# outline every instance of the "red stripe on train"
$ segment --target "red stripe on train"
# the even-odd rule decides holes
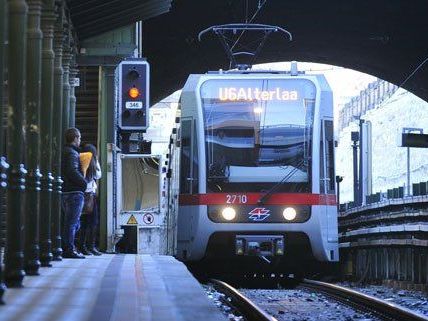
[[[258,200],[265,194],[261,193],[210,193],[208,194],[198,194],[192,195],[184,194],[180,194],[179,199],[179,205],[224,205],[228,204],[233,205],[258,205]],[[329,194],[290,193],[277,193],[269,195],[263,205],[336,205],[336,196]]]

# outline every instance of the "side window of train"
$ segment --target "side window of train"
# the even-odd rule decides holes
[[[319,161],[320,166],[319,170],[320,188],[320,194],[324,194],[326,193],[325,182],[326,179],[325,174],[325,166],[324,162],[325,158],[325,143],[324,145],[325,139],[325,126],[324,121],[321,121],[320,140],[320,148],[319,157],[320,163]]]
[[[192,157],[193,161],[192,168],[192,176],[193,180],[191,181],[192,187],[192,192],[193,194],[198,193],[198,163],[199,165],[198,158],[198,148],[197,141],[198,143],[197,136],[197,127],[196,120],[194,120],[193,123],[193,127],[192,148]]]
[[[320,193],[335,194],[334,164],[334,142],[333,121],[329,120],[323,120],[321,124],[320,156]]]
[[[190,186],[189,181],[191,170],[191,165],[190,158],[192,145],[191,144],[191,135],[192,131],[191,130],[192,124],[191,120],[183,119],[181,125],[181,149],[180,172],[180,194],[190,194]]]
[[[196,122],[192,119],[183,119],[181,126],[181,155],[180,178],[180,193],[185,194],[192,194],[198,192],[198,153],[196,135]]]

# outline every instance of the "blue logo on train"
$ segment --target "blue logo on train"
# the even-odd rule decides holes
[[[257,207],[259,208],[255,208],[250,212],[248,213],[249,217],[249,219],[255,222],[263,221],[264,220],[271,215],[268,213],[271,211],[265,208]]]

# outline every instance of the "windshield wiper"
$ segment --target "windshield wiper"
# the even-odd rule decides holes
[[[267,201],[273,192],[280,186],[289,180],[301,167],[304,163],[304,160],[301,161],[301,162],[288,173],[278,182],[271,188],[257,201],[258,205],[264,205],[265,201]]]

